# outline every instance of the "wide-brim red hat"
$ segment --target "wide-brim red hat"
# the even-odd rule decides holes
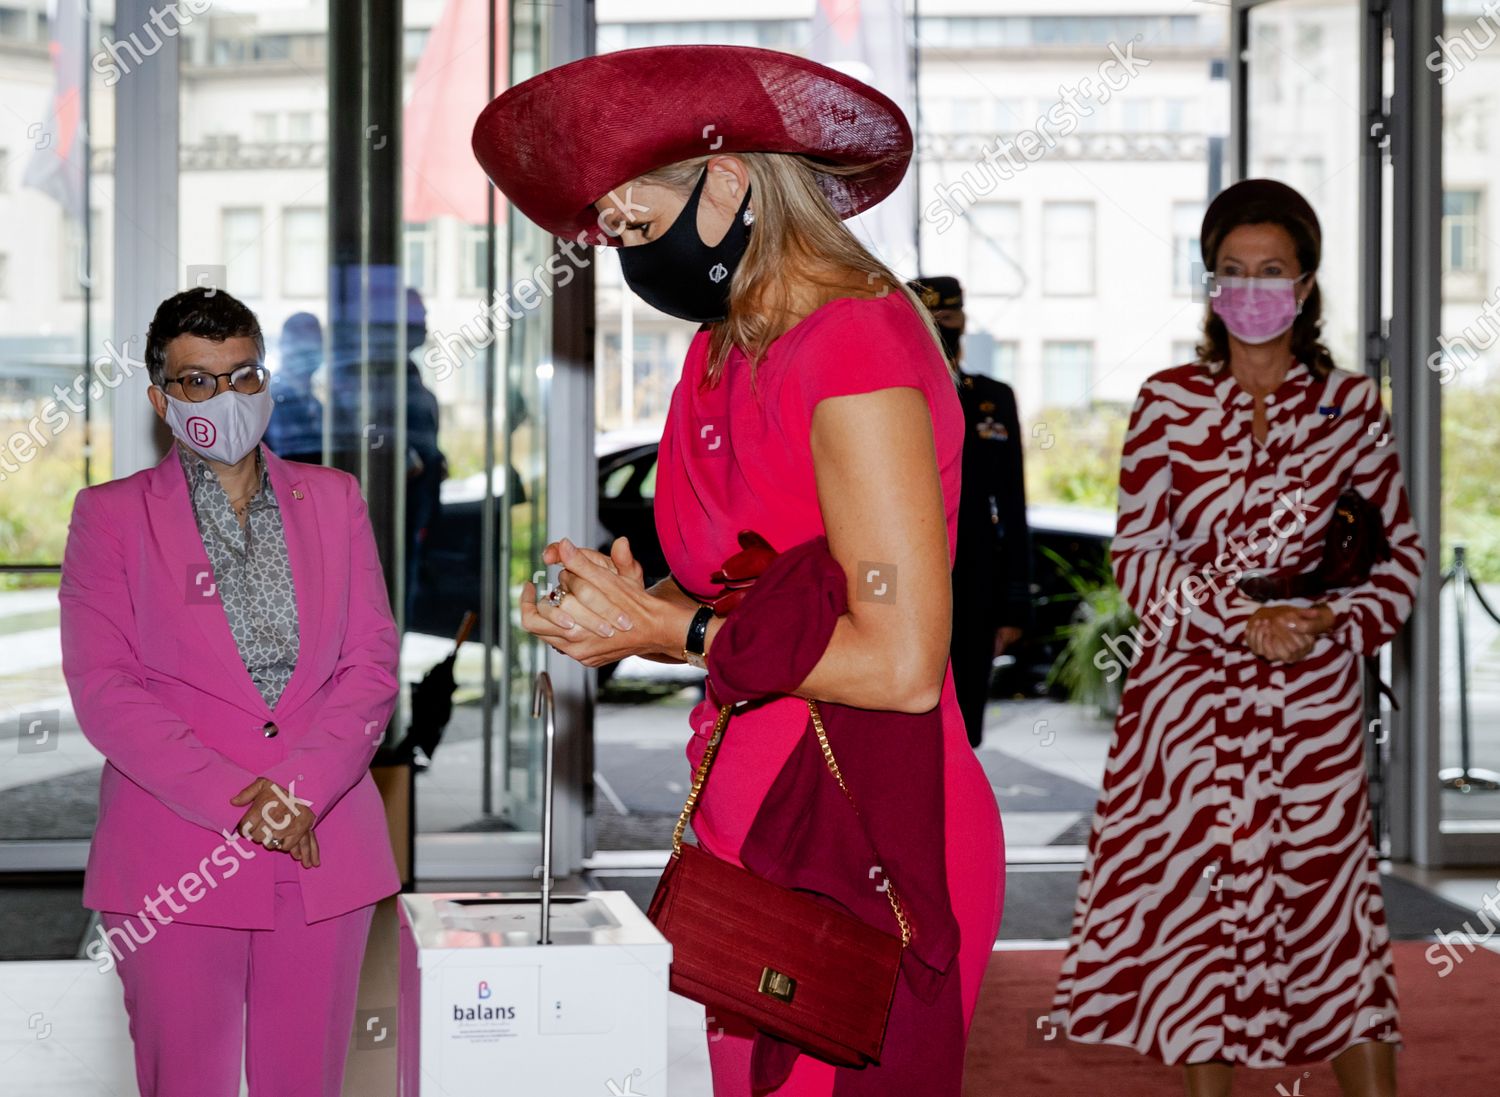
[[[485,173],[521,212],[551,233],[591,244],[619,244],[619,238],[602,229],[594,203],[623,183],[668,164],[716,152],[802,153],[838,165],[873,164],[867,171],[841,177],[819,173],[818,180],[837,214],[848,218],[876,204],[892,192],[904,176],[914,148],[911,126],[899,107],[881,92],[843,73],[795,55],[759,48],[724,45],[672,45],[633,49],[589,57],[543,72],[507,90],[487,105],[476,122],[471,146]]]

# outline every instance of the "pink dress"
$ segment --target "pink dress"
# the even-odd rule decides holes
[[[903,294],[876,298],[838,298],[819,308],[775,341],[756,367],[756,391],[751,391],[749,362],[739,350],[732,351],[718,386],[702,389],[709,333],[695,336],[671,401],[660,449],[654,516],[667,563],[684,588],[702,596],[718,592],[709,577],[736,548],[739,529],[756,529],[779,551],[824,533],[809,442],[812,411],[820,399],[893,387],[917,387],[929,403],[948,528],[951,567],[956,530],[964,420],[956,388],[938,348]],[[966,1030],[1000,922],[1004,887],[1002,830],[995,797],[966,737],[949,667],[940,696],[945,740],[946,856],[951,899],[961,931],[959,958]],[[736,714],[726,734],[693,825],[703,848],[738,865],[737,852],[764,797],[806,726],[806,703],[790,696]],[[749,1060],[752,1032],[732,1019],[706,1019],[715,1097],[750,1097]],[[834,1094],[835,1068],[801,1055],[789,1081],[774,1092],[780,1097]],[[696,767],[718,712],[710,683],[709,696],[692,710],[687,759]]]

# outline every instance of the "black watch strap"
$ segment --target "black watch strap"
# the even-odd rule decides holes
[[[709,621],[713,615],[713,607],[703,604],[696,612],[689,626],[684,646],[686,651],[699,656],[703,656],[706,643],[706,634]]]

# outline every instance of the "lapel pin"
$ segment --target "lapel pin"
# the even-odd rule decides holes
[[[293,489],[293,497],[300,500],[303,496],[303,493],[297,489]]]

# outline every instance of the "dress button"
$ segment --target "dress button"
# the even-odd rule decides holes
[[[274,722],[266,722],[263,727],[263,734],[265,738],[273,738],[277,736],[279,730],[277,726]]]

